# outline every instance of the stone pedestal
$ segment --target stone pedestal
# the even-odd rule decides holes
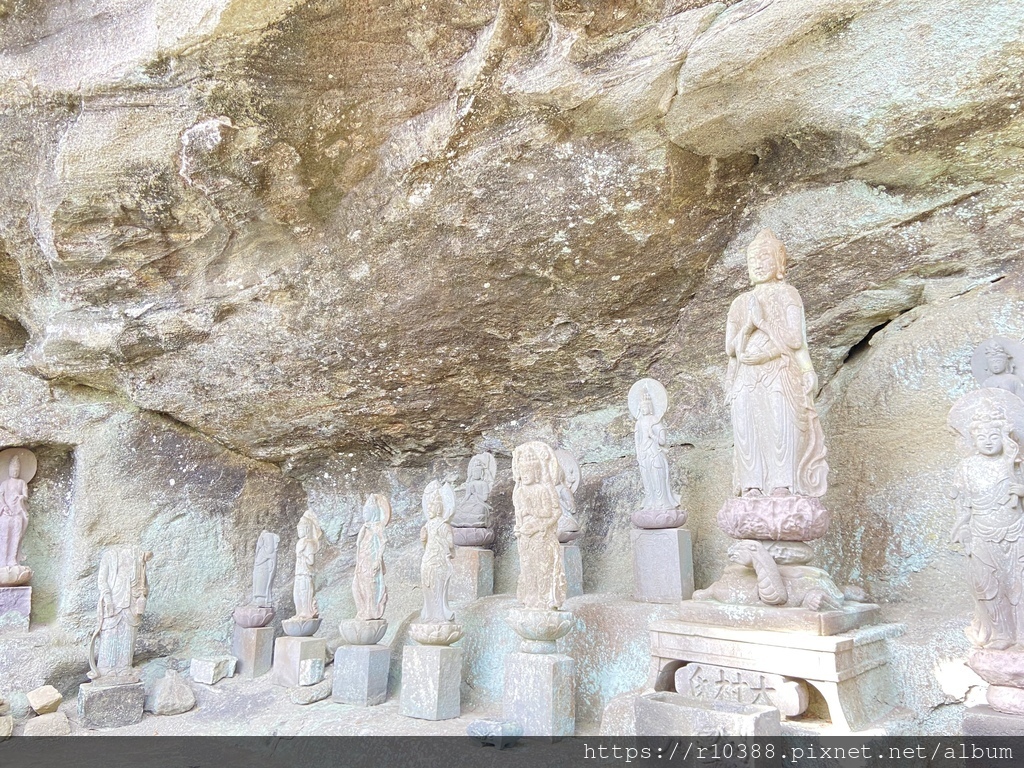
[[[887,640],[902,635],[903,625],[879,625],[862,627],[843,634],[825,636],[809,633],[740,629],[667,620],[655,622],[650,626],[652,663],[651,686],[657,691],[672,691],[675,685],[675,674],[683,664],[696,662],[726,669],[777,675],[788,680],[802,681],[818,691],[826,704],[834,733],[858,731],[887,716],[898,700],[889,675]]]
[[[494,568],[494,552],[481,547],[460,547],[455,547],[454,572],[449,587],[449,599],[451,603],[466,603],[493,594]]]
[[[14,587],[0,587],[0,630],[7,628],[28,630],[29,626],[29,621],[31,610],[31,598],[32,588],[28,586],[16,586]]]
[[[400,698],[400,712],[403,716],[429,720],[443,720],[458,717],[461,713],[462,649],[445,646],[414,645],[403,648],[402,675]]]
[[[88,728],[111,728],[131,725],[140,722],[143,716],[145,700],[145,688],[142,682],[128,684],[107,686],[98,686],[93,683],[85,683],[80,686],[78,694],[78,712],[80,724]]]
[[[1024,717],[999,712],[987,706],[975,706],[966,708],[963,723],[963,736],[968,737],[1024,737]]]
[[[332,698],[334,702],[364,706],[373,706],[381,704],[386,700],[387,694],[390,664],[390,647],[378,645],[343,645],[338,647],[335,653]]]
[[[236,672],[242,679],[251,679],[262,676],[270,671],[272,666],[274,648],[275,632],[273,627],[248,628],[235,625],[231,642],[232,655],[237,658]]]
[[[658,603],[676,603],[682,600],[689,600],[694,590],[691,534],[686,528],[650,529],[635,529],[631,531],[633,555],[634,587],[634,599],[639,602]]]
[[[583,571],[581,554],[578,542],[560,543],[562,551],[563,561],[567,583],[566,597],[569,598],[583,595]]]
[[[272,683],[288,687],[313,685],[321,681],[324,675],[326,651],[326,641],[320,638],[286,636],[275,639],[272,668],[273,672]]]
[[[506,657],[503,702],[503,718],[520,724],[524,736],[563,737],[572,736],[575,731],[575,694],[574,659],[562,654],[541,654],[517,652]]]
[[[641,695],[635,700],[636,736],[674,736],[682,734],[724,734],[730,737],[759,737],[774,736],[780,734],[781,722],[779,710],[770,706],[749,705],[725,701],[710,701],[698,700],[674,693],[661,692]]]

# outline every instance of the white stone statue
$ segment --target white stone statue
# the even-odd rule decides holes
[[[496,477],[496,462],[491,454],[485,452],[474,456],[470,461],[467,470],[467,479],[464,487],[464,498],[459,502],[453,521],[454,527],[467,528],[490,528],[490,518],[491,506],[487,501]]]
[[[293,598],[296,612],[293,617],[281,623],[287,634],[294,636],[311,636],[319,628],[320,622],[318,606],[315,598],[314,581],[314,557],[321,551],[323,542],[323,532],[319,522],[315,515],[307,509],[298,523],[297,530],[298,537],[295,550],[295,572],[293,588]]]
[[[384,529],[390,521],[392,512],[388,499],[381,494],[369,494],[363,509],[364,523],[358,535],[356,549],[356,559],[352,589],[358,621],[383,620],[387,599],[387,591],[384,578],[385,574],[384,551],[386,542]]]
[[[634,524],[641,528],[662,528],[677,527],[686,522],[686,515],[679,507],[679,500],[671,488],[669,465],[665,453],[666,433],[661,421],[667,407],[667,393],[658,380],[646,378],[635,382],[629,391],[628,402],[631,415],[635,418],[634,439],[637,458],[644,490],[644,497],[640,510],[631,515]]]
[[[735,298],[728,313],[726,348],[729,358],[726,386],[727,398],[731,405],[734,436],[734,489],[737,495],[791,495],[821,497],[826,492],[827,476],[826,449],[814,402],[817,380],[807,348],[803,304],[797,291],[784,281],[786,248],[769,229],[761,231],[747,249],[747,264],[753,289]]]
[[[1017,361],[1024,361],[1024,346],[1019,342],[1000,337],[994,337],[984,342],[977,347],[972,358],[972,370],[981,387],[1002,389],[1024,399],[1024,380],[1017,371]]]
[[[450,622],[454,620],[454,611],[448,606],[448,587],[453,574],[454,541],[451,523],[455,510],[455,494],[450,484],[441,485],[436,481],[432,481],[425,490],[422,501],[426,523],[421,532],[421,540],[425,548],[421,563],[421,585],[423,593],[423,608],[418,620],[422,623]]]
[[[272,621],[275,613],[273,608],[272,585],[276,570],[279,535],[263,530],[258,538],[252,577],[252,598],[249,604],[235,609],[233,616],[235,621],[239,626],[251,628],[264,627]]]
[[[557,484],[561,476],[561,470],[554,450],[544,442],[534,441],[518,446],[513,453],[512,471],[515,484],[513,495],[515,514],[514,534],[518,543],[520,563],[517,597],[520,603],[528,609],[557,610],[566,599],[567,584],[558,535],[559,520],[563,512],[559,499]]]
[[[11,448],[0,452],[0,528],[0,586],[16,586],[28,584],[32,574],[31,568],[21,564],[23,557],[21,546],[28,523],[27,505],[28,495],[28,483],[35,475],[37,463],[33,453],[23,448]]]
[[[1024,434],[1024,402],[1006,390],[989,388],[969,393],[956,403],[950,413],[949,423],[962,435],[971,452],[956,469],[952,491],[958,513],[951,536],[953,542],[962,544],[967,552],[969,580],[976,606],[974,622],[966,634],[976,647],[997,650],[1007,649],[1024,639],[1024,557],[1024,481],[1018,436]]]
[[[146,565],[153,553],[134,547],[116,547],[105,551],[101,557],[98,574],[99,599],[97,609],[97,626],[91,638],[89,649],[90,679],[99,685],[112,685],[138,682],[139,675],[132,665],[138,629],[141,623],[148,595]]]
[[[579,486],[581,478],[581,473],[579,465],[572,453],[562,448],[554,451],[559,470],[556,487],[558,495],[561,512],[558,524],[558,538],[561,543],[566,543],[574,541],[581,535],[581,527],[576,516],[576,507],[574,495]]]

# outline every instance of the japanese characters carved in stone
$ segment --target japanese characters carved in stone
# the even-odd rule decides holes
[[[148,586],[146,565],[152,556],[151,552],[143,551],[136,547],[118,547],[104,551],[101,557],[97,578],[99,593],[97,609],[97,626],[91,637],[89,648],[90,679],[98,685],[116,685],[138,682],[138,672],[132,667],[137,635],[148,597]]]
[[[23,448],[11,448],[0,452],[0,586],[18,586],[28,584],[32,574],[32,569],[23,564],[22,542],[28,523],[27,505],[28,495],[28,483],[35,475],[37,463],[33,453]]]

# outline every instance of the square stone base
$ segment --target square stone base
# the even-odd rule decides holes
[[[236,672],[242,679],[251,679],[262,676],[270,671],[272,667],[275,635],[274,627],[247,628],[234,625],[231,647],[232,655],[237,658]]]
[[[731,605],[712,601],[686,600],[680,606],[679,619],[684,622],[747,629],[755,629],[775,631],[811,633],[824,636],[844,633],[878,621],[879,606],[875,604],[851,604],[839,610],[824,611],[820,612],[802,608],[788,608],[763,605]]]
[[[454,571],[449,588],[449,599],[451,603],[466,603],[493,594],[494,570],[494,553],[489,549],[478,547],[467,547],[457,546],[455,550]]]
[[[516,652],[506,657],[503,704],[503,716],[505,720],[519,723],[525,736],[564,737],[572,736],[575,731],[575,694],[574,659],[562,654],[535,654]]]
[[[691,532],[684,528],[656,529],[631,529],[634,572],[634,599],[639,602],[658,603],[674,603],[691,598],[694,588]]]
[[[896,706],[898,698],[889,674],[887,640],[903,634],[904,626],[888,624],[864,627],[845,634],[825,636],[810,633],[765,631],[693,624],[672,620],[651,623],[652,687],[657,691],[672,691],[676,673],[682,663],[696,662],[781,676],[803,681],[818,691],[826,703],[833,733],[852,733],[882,719]]]
[[[389,646],[378,645],[343,645],[338,647],[335,654],[332,698],[334,702],[364,706],[373,706],[381,704],[386,700],[391,656]]]
[[[32,586],[17,586],[15,587],[0,587],[0,631],[7,629],[27,630],[29,626]]]
[[[403,651],[400,699],[400,712],[403,716],[429,720],[443,720],[458,717],[461,713],[462,650],[454,647],[413,645],[404,647]]]
[[[998,736],[1011,737],[1024,737],[1024,716],[1007,714],[996,711],[987,706],[967,707],[964,717],[963,726],[963,735],[967,737],[994,737]]]
[[[273,671],[272,682],[278,685],[290,687],[314,685],[322,680],[324,675],[326,651],[326,642],[323,638],[283,636],[276,639],[274,646],[272,670]]]
[[[773,707],[741,704],[732,702],[699,700],[673,693],[662,692],[642,695],[635,700],[636,736],[665,736],[719,734],[732,737],[751,737],[774,736],[780,734],[781,722],[779,710]]]
[[[129,684],[108,686],[98,686],[93,683],[85,683],[80,686],[78,694],[78,712],[80,724],[88,728],[111,728],[132,725],[142,720],[145,700],[145,691],[143,682]]]
[[[566,597],[569,598],[583,595],[583,572],[581,552],[577,542],[559,544],[562,550],[563,562],[567,583]]]

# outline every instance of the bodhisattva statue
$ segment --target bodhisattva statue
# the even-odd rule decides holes
[[[146,565],[153,553],[134,547],[117,547],[105,551],[101,557],[98,575],[99,599],[97,609],[97,626],[91,637],[89,649],[90,680],[99,685],[118,685],[138,682],[139,675],[132,665],[138,629],[141,623],[148,595]]]
[[[661,421],[667,407],[667,394],[660,382],[650,378],[638,380],[630,390],[628,400],[630,411],[635,419],[634,439],[637,458],[644,490],[644,498],[640,510],[632,514],[632,521],[637,527],[652,529],[679,527],[686,522],[686,514],[679,507],[679,500],[671,488],[669,465],[665,453],[666,433]]]
[[[418,620],[410,625],[410,636],[418,643],[429,645],[449,645],[463,636],[463,626],[454,621],[455,615],[448,602],[448,588],[455,569],[453,563],[455,549],[453,529],[451,523],[455,513],[455,493],[448,481],[442,485],[435,480],[428,484],[422,498],[422,507],[426,522],[421,531],[421,541],[424,547],[420,570],[423,606]]]
[[[453,520],[455,543],[460,546],[487,546],[494,542],[494,533],[491,527],[491,507],[488,500],[496,475],[496,462],[491,454],[485,452],[474,456],[470,461],[467,470],[467,478],[464,488],[464,497],[459,503]]]
[[[1024,380],[1017,371],[1017,360],[1024,360],[1024,346],[1019,342],[999,337],[994,337],[984,342],[976,349],[972,359],[972,369],[976,379],[983,388],[996,388],[1008,391],[1019,397],[1024,398]]]
[[[32,573],[30,568],[21,564],[23,557],[21,546],[28,521],[27,508],[28,484],[36,472],[36,460],[34,454],[24,448],[14,448],[0,452],[0,517],[0,586],[21,586],[29,583]]]
[[[581,472],[578,462],[570,451],[563,449],[554,451],[559,468],[559,473],[556,486],[561,510],[561,514],[558,523],[558,538],[560,543],[568,543],[576,540],[581,534],[581,527],[576,516],[576,507],[574,495],[579,486],[581,478]]]
[[[315,556],[321,551],[323,542],[323,532],[317,517],[310,511],[306,509],[296,528],[298,537],[295,550],[295,571],[293,589],[293,598],[296,614],[281,624],[287,635],[304,637],[313,635],[319,627],[320,622],[318,606],[315,598],[314,579],[314,566]]]
[[[561,471],[555,452],[546,444],[538,441],[520,445],[513,453],[513,476],[515,484],[513,495],[515,518],[514,536],[517,540],[520,558],[520,572],[516,598],[526,609],[557,610],[566,599],[567,585],[559,542],[558,532],[559,520],[563,513],[557,486]]]
[[[1024,485],[1019,442],[1024,433],[1024,401],[1005,388],[985,388],[964,395],[952,408],[947,422],[960,435],[969,452],[956,469],[951,492],[958,513],[951,534],[952,542],[962,544],[968,556],[968,580],[975,603],[975,617],[965,633],[975,648],[967,662],[990,685],[985,693],[990,707],[1002,712],[1024,715],[1024,681],[1018,671],[1024,667]]]
[[[364,621],[383,619],[387,600],[387,591],[384,578],[385,574],[384,552],[386,540],[385,529],[391,518],[391,507],[387,498],[380,494],[370,494],[363,508],[363,517],[364,521],[357,538],[356,560],[352,590],[357,612],[357,619]]]
[[[235,609],[233,616],[235,621],[239,626],[251,628],[263,627],[270,623],[275,615],[272,596],[272,585],[276,570],[279,535],[264,530],[258,538],[252,577],[252,599],[249,604]]]

